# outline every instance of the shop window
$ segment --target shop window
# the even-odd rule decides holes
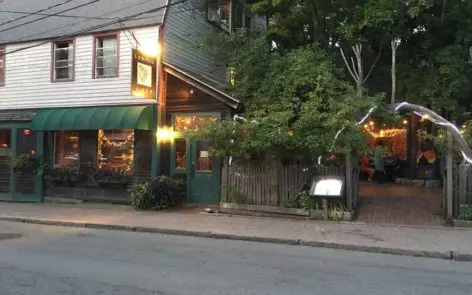
[[[99,169],[111,171],[131,174],[134,156],[134,130],[99,130],[98,137],[98,165]]]
[[[66,167],[79,167],[79,133],[76,131],[58,131],[55,135],[55,166]]]
[[[36,133],[33,131],[29,129],[18,129],[18,145],[17,149],[20,154],[28,154],[34,156],[36,155]]]
[[[198,130],[199,127],[206,123],[212,122],[216,122],[218,118],[215,116],[177,116],[175,119],[175,131],[178,132],[194,131]]]
[[[11,133],[10,129],[0,129],[0,149],[8,149],[10,148],[11,140]]]
[[[181,138],[177,138],[179,139],[175,139],[175,147],[176,155],[175,168],[178,169],[185,169],[187,166],[187,149],[186,140]]]

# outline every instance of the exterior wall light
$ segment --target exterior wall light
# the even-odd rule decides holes
[[[169,141],[173,139],[174,137],[174,135],[173,130],[165,126],[157,129],[156,136],[159,141]]]

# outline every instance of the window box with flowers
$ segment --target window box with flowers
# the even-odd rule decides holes
[[[70,186],[77,183],[84,182],[87,180],[87,175],[83,173],[77,168],[60,166],[57,166],[45,172],[44,179],[50,181],[56,184],[66,184]]]
[[[131,171],[124,169],[120,170],[106,169],[99,169],[95,172],[94,177],[94,181],[100,185],[100,186],[111,185],[117,185],[126,186],[130,184],[132,180],[132,178]]]

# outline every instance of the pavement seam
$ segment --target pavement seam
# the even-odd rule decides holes
[[[442,252],[438,251],[416,250],[363,245],[335,243],[331,242],[311,241],[305,241],[301,239],[291,239],[249,236],[211,232],[192,231],[175,229],[169,229],[146,227],[119,225],[65,221],[60,221],[45,219],[39,219],[19,217],[0,216],[0,221],[57,226],[118,231],[138,232],[142,233],[161,234],[198,237],[217,239],[245,241],[267,243],[314,247],[319,248],[326,248],[353,251],[372,253],[429,258],[469,262],[472,262],[472,254],[462,254],[451,251]]]

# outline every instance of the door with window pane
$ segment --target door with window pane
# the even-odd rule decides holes
[[[190,156],[191,167],[190,172],[190,186],[189,203],[215,204],[218,203],[220,194],[219,191],[219,161],[217,157],[213,157],[210,152],[211,147],[208,141],[201,140],[192,140],[190,146],[191,155]]]

